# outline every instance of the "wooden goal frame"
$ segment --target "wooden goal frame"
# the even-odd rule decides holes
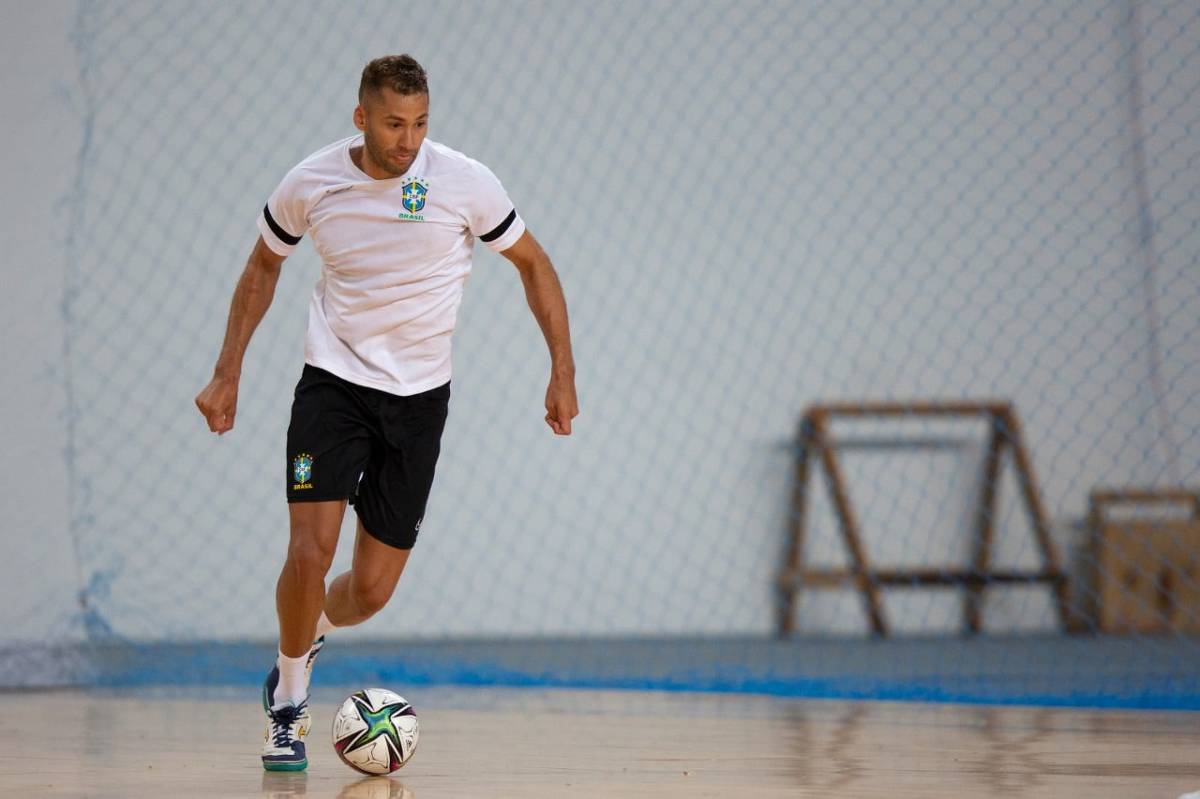
[[[799,590],[856,586],[863,600],[873,634],[886,637],[890,630],[881,604],[880,587],[964,586],[964,624],[967,631],[977,634],[982,626],[983,589],[995,584],[1045,584],[1053,591],[1061,629],[1069,628],[1069,583],[1051,534],[1017,416],[1009,402],[955,402],[921,401],[905,403],[847,403],[814,405],[806,410],[799,425],[786,559],[776,584],[779,592],[777,633],[786,637],[795,631],[795,600]],[[981,416],[989,421],[990,433],[982,470],[980,500],[975,516],[973,551],[969,567],[956,569],[880,569],[867,556],[830,429],[834,418],[877,418],[888,419],[923,417],[959,418]],[[1011,449],[1020,492],[1042,560],[1039,570],[996,570],[991,565],[996,500],[1001,458],[1006,447]],[[805,567],[803,556],[808,482],[814,458],[826,474],[835,513],[849,560],[849,569],[817,569]]]

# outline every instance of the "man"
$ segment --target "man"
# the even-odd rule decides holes
[[[267,770],[301,770],[308,765],[303,740],[309,727],[308,684],[312,664],[330,628],[359,624],[380,610],[391,596],[419,531],[433,477],[450,393],[450,341],[476,237],[517,266],[530,305],[552,356],[545,420],[556,435],[568,435],[578,412],[566,305],[555,269],[516,211],[496,177],[480,163],[425,137],[430,110],[426,72],[412,57],[405,55],[374,59],[363,69],[354,121],[361,134],[330,145],[303,160],[287,174],[258,217],[260,234],[234,292],[224,342],[212,379],[195,400],[213,433],[224,434],[233,428],[243,355],[253,332],[270,305],[283,260],[307,232],[324,264],[310,303],[303,372],[296,389],[287,439],[287,488],[291,541],[275,593],[280,633],[278,660],[264,684],[263,703],[269,720],[262,760]],[[353,504],[358,520],[352,568],[325,586],[347,503]]]

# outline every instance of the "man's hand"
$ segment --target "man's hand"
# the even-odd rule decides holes
[[[574,382],[573,378],[561,378],[556,375],[552,375],[546,394],[545,405],[547,412],[545,419],[550,428],[558,435],[566,436],[571,434],[571,421],[579,414]]]
[[[195,404],[204,416],[211,431],[222,435],[233,428],[242,360],[251,336],[270,305],[285,256],[274,253],[259,236],[235,289],[231,303],[224,342],[211,381],[195,398]]]
[[[233,378],[214,376],[210,382],[195,398],[196,405],[205,418],[211,431],[221,435],[233,429],[237,402],[238,380]]]
[[[523,283],[528,303],[545,337],[551,358],[551,376],[545,399],[546,414],[545,420],[556,435],[570,436],[572,420],[579,414],[574,381],[574,367],[565,299],[555,270],[549,258],[531,233],[527,229],[514,244],[501,253],[518,268]]]

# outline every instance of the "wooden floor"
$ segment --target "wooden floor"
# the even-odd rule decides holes
[[[422,727],[418,752],[397,778],[362,779],[339,762],[329,744],[330,717],[340,692],[315,696],[314,731],[309,739],[310,769],[302,774],[264,773],[257,758],[264,720],[252,696],[95,695],[74,692],[0,693],[0,797],[229,797],[399,799],[454,797],[902,797],[1151,797],[1171,799],[1200,789],[1200,714],[785,700],[743,696],[621,692],[418,690],[405,692],[418,709]]]

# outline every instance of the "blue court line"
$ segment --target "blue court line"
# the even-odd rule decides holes
[[[790,697],[1114,708],[1200,710],[1200,643],[1194,639],[1092,639],[1037,636],[999,639],[798,640],[784,641],[760,638],[652,639],[561,639],[338,642],[334,637],[321,656],[313,682],[318,685],[381,683],[389,685],[568,688],[748,693]],[[270,643],[202,643],[142,644],[119,642],[38,654],[37,675],[57,677],[41,684],[135,687],[162,685],[258,685],[272,662],[276,648]],[[33,685],[29,679],[13,681],[12,674],[30,674],[30,651],[0,650],[0,684]]]

